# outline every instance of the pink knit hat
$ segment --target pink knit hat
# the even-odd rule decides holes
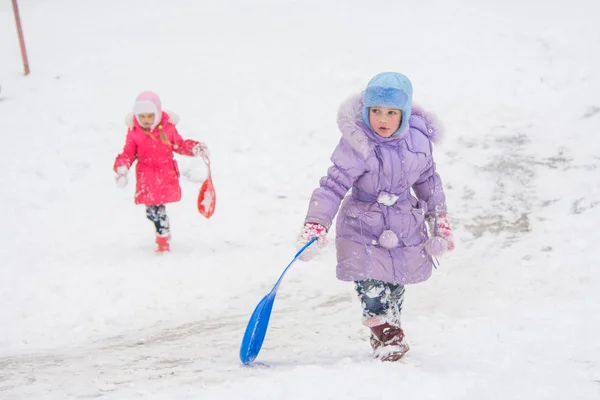
[[[151,91],[145,91],[138,95],[135,101],[133,108],[133,112],[137,121],[141,124],[139,119],[138,114],[150,113],[155,113],[155,118],[153,123],[151,127],[153,129],[159,124],[162,118],[162,109],[161,102],[159,96],[155,93]]]

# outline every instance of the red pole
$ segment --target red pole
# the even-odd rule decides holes
[[[29,65],[22,28],[17,1],[18,0],[12,0],[12,4],[16,23],[19,37],[20,46],[22,57],[24,67],[25,75],[29,75],[30,71]]]

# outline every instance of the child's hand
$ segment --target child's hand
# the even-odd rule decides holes
[[[326,228],[319,224],[313,223],[306,223],[303,228],[298,238],[297,243],[298,250],[301,248],[313,238],[317,237],[316,243],[314,243],[305,249],[303,253],[298,258],[302,261],[310,261],[317,255],[319,250],[327,245],[327,238],[326,236],[327,232]]]
[[[116,172],[117,173],[115,177],[116,184],[118,188],[123,188],[127,186],[128,180],[127,176],[128,172],[128,168],[124,166],[121,166],[117,167]]]
[[[193,147],[192,152],[194,156],[200,156],[204,155],[209,158],[209,153],[208,148],[205,143],[201,142],[197,142],[199,143]]]
[[[445,215],[437,217],[437,226],[435,226],[435,219],[431,218],[427,220],[429,226],[430,238],[425,245],[425,249],[427,253],[433,256],[440,256],[446,252],[454,249],[454,244],[452,231],[447,216]]]

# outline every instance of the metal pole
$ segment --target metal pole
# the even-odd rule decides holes
[[[17,0],[12,0],[12,4],[18,33],[23,63],[25,74],[27,76],[30,72],[29,64],[26,50],[22,27],[20,17]]]

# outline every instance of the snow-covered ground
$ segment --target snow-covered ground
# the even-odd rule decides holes
[[[10,1],[0,4],[0,211],[0,399],[155,399],[600,399],[600,280],[595,253],[600,212],[600,52],[600,5],[596,0],[412,1],[222,0],[214,3],[186,0],[60,1],[19,0],[33,74],[23,77]],[[408,287],[403,322],[412,349],[402,363],[384,364],[372,360],[353,285],[336,281],[334,245],[312,262],[294,264],[279,290],[265,344],[253,368],[239,365],[238,348],[250,313],[293,256],[309,196],[329,165],[329,156],[340,136],[335,123],[338,103],[362,89],[371,76],[386,69],[403,72],[413,80],[416,103],[435,112],[446,125],[446,137],[435,153],[445,187],[458,246],[427,283]],[[216,214],[208,221],[196,212],[197,185],[183,180],[184,200],[168,207],[173,228],[173,253],[161,258],[153,254],[153,229],[142,208],[133,204],[133,184],[120,191],[113,184],[112,162],[124,143],[124,118],[138,92],[148,88],[160,93],[165,108],[181,115],[180,134],[209,144],[218,199]]]

